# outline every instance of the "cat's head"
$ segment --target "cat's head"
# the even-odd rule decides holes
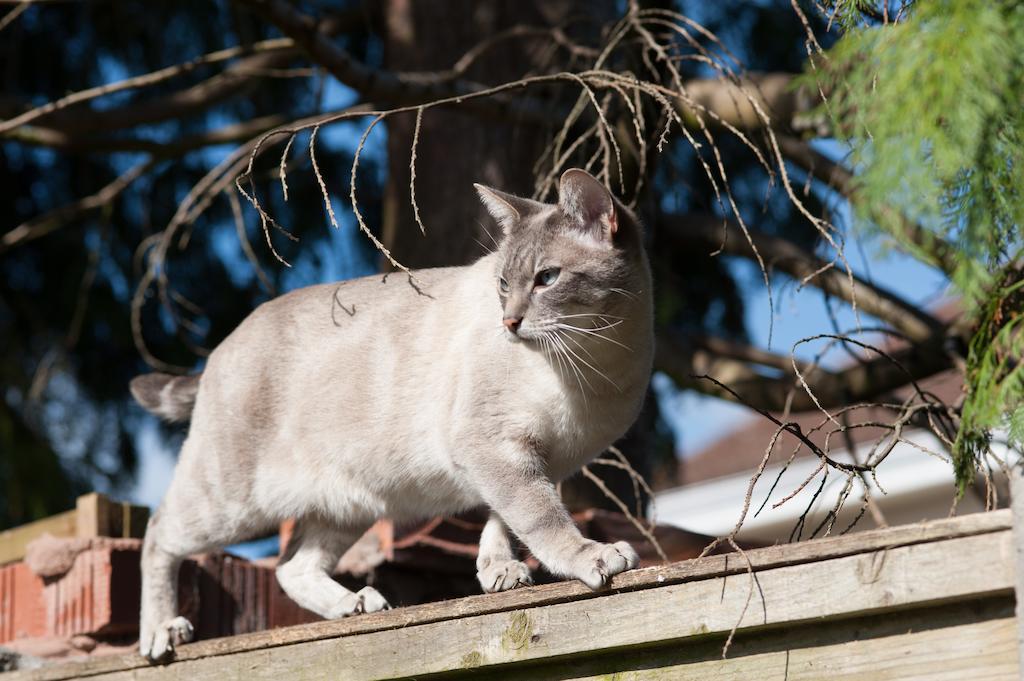
[[[501,302],[506,333],[510,340],[563,343],[570,348],[589,344],[596,334],[614,338],[614,329],[648,298],[647,274],[640,227],[635,217],[597,180],[584,170],[570,169],[560,179],[558,204],[546,204],[476,185],[484,204],[505,232],[497,252],[494,284]]]

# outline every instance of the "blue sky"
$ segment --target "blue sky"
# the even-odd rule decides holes
[[[770,316],[767,291],[756,265],[748,261],[737,260],[730,265],[744,283],[747,326],[756,345],[788,356],[796,341],[833,329],[824,300],[819,290],[808,286],[799,291],[793,282],[774,282],[774,322],[770,347],[768,342]],[[670,378],[655,375],[654,385],[663,403],[662,414],[675,435],[677,455],[685,458],[730,432],[741,424],[758,417],[744,407],[689,391],[675,391]],[[911,302],[931,308],[946,298],[948,280],[941,273],[906,255],[883,249],[872,239],[859,238],[855,230],[848,239],[846,249],[852,270],[876,284],[897,292]],[[857,329],[857,319],[850,306],[834,304],[835,316],[841,330]],[[814,346],[804,345],[797,349],[797,356],[806,359],[812,355]],[[870,327],[874,321],[870,316],[860,314],[860,327]],[[833,362],[843,362],[842,353],[835,353]]]
[[[815,335],[839,330],[852,335],[859,329],[886,325],[840,301],[826,301],[819,289],[777,276],[772,282],[772,306],[761,271],[753,261],[741,258],[731,258],[728,265],[744,291],[746,325],[753,344],[778,354],[811,360],[822,344],[804,343],[793,350],[797,342]],[[895,249],[878,234],[855,222],[847,201],[825,186],[815,183],[813,187],[833,209],[833,218],[845,237],[843,252],[852,272],[869,283],[896,293],[911,303],[931,309],[947,298],[949,280],[943,273]],[[673,431],[677,456],[684,458],[699,451],[744,423],[759,417],[742,406],[688,391],[677,391],[666,375],[656,375],[652,383],[659,395],[663,417]],[[817,140],[812,144],[819,152],[840,163],[847,160],[847,149],[833,140]],[[843,352],[835,350],[819,360],[824,366],[832,368],[847,363],[850,358]],[[795,180],[803,182],[800,171],[791,168]],[[830,260],[833,254],[823,248],[819,255]]]

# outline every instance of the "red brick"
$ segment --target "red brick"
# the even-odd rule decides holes
[[[127,548],[99,547],[82,552],[77,556],[71,569],[65,575],[47,581],[44,592],[47,615],[47,635],[69,637],[80,634],[117,635],[130,633],[137,630],[139,582],[138,547]]]
[[[36,637],[46,635],[46,610],[43,595],[44,584],[42,579],[37,576],[23,563],[18,562],[0,567],[0,644],[18,638]]]

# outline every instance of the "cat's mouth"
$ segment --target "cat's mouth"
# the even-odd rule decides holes
[[[525,342],[533,339],[529,330],[525,330],[521,328],[515,331],[512,331],[505,327],[503,334],[508,341],[514,343]]]
[[[517,343],[524,342],[526,343],[538,341],[544,334],[542,330],[535,327],[536,326],[523,324],[511,329],[506,326],[503,330],[503,334],[508,342]]]

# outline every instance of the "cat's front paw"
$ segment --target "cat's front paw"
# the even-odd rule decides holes
[[[580,547],[577,555],[573,560],[573,575],[579,579],[592,589],[598,589],[608,583],[612,576],[636,567],[639,563],[639,557],[633,548],[626,542],[622,541],[612,544],[604,544],[596,542],[588,542]]]
[[[488,593],[494,593],[534,584],[529,569],[523,562],[513,560],[492,561],[477,572],[477,578],[483,590]]]
[[[164,622],[155,627],[150,631],[144,631],[140,636],[139,650],[141,654],[151,662],[160,663],[169,661],[173,656],[177,646],[191,641],[194,635],[194,631],[191,624],[185,617],[178,616]]]
[[[354,593],[350,592],[328,613],[328,619],[337,619],[365,613],[371,613],[391,609],[390,605],[382,595],[374,587],[367,586]]]

